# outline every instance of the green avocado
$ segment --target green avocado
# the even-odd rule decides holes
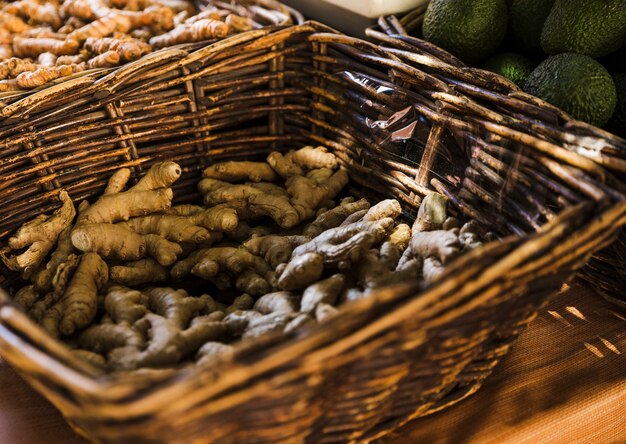
[[[483,64],[482,68],[494,72],[503,76],[510,80],[522,88],[526,80],[529,75],[533,70],[536,64],[528,58],[520,54],[514,53],[501,53],[489,59]]]
[[[544,23],[552,8],[555,0],[509,0],[508,6],[509,14],[509,36],[515,46],[523,53],[533,56],[543,56],[543,52],[541,46],[541,35]]]
[[[568,52],[584,54],[594,58],[605,56],[624,46],[626,39],[626,0],[556,0],[554,5],[543,26],[541,37],[541,46],[546,53],[551,55]]]
[[[611,117],[616,106],[617,96],[615,85],[609,73],[603,66],[593,59],[585,55],[570,53],[565,53],[550,57],[540,64],[529,76],[524,86],[524,90],[564,110],[574,118],[598,126],[604,125]]]
[[[469,65],[476,65],[493,54],[503,41],[506,34],[507,22],[507,8],[505,0],[431,0],[426,12],[423,25],[423,33],[425,40],[433,43],[450,52]]]

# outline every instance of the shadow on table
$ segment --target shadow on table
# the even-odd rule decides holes
[[[392,435],[382,440],[377,444],[406,443],[475,443],[498,442],[507,430],[526,425],[536,417],[557,409],[574,410],[617,382],[626,380],[626,312],[609,304],[593,294],[589,288],[578,283],[553,299],[542,313],[521,336],[509,354],[474,396],[449,409],[411,422]],[[490,442],[489,433],[499,437]]]

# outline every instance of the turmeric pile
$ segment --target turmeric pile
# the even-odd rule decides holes
[[[20,227],[0,252],[0,260],[29,283],[14,294],[14,301],[49,334],[67,343],[77,357],[110,372],[131,371],[142,368],[170,369],[227,358],[239,341],[249,341],[266,334],[298,332],[334,316],[342,304],[368,296],[381,287],[407,280],[436,281],[456,257],[478,247],[488,237],[474,221],[464,223],[448,214],[446,197],[434,192],[425,197],[411,226],[402,220],[403,209],[398,201],[389,198],[376,204],[344,195],[349,176],[336,157],[324,147],[306,147],[286,153],[272,152],[264,162],[236,161],[218,163],[205,168],[197,187],[204,199],[200,205],[175,205],[173,187],[184,171],[174,162],[155,163],[138,182],[131,185],[131,170],[119,169],[110,178],[102,196],[89,203],[83,200],[77,208],[64,190],[59,195],[62,206],[51,215],[42,215]]]
[[[174,0],[65,0],[58,2],[45,2],[38,0],[19,0],[0,4],[0,92],[27,90],[39,87],[55,80],[87,70],[114,67],[124,63],[136,60],[156,49],[178,44],[216,40],[261,26],[252,19],[253,12],[235,4],[229,5],[223,2],[216,6],[210,1],[198,3],[200,9],[196,10],[193,2]]]

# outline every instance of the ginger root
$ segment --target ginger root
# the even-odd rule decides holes
[[[59,194],[59,199],[62,203],[61,207],[50,216],[41,215],[23,225],[8,241],[9,248],[14,251],[26,248],[28,250],[13,256],[6,256],[3,252],[0,257],[8,268],[14,271],[21,272],[24,279],[28,279],[39,266],[54,246],[61,233],[71,224],[76,212],[71,199],[66,191],[62,190]]]
[[[94,224],[82,224],[75,227],[70,235],[74,247],[81,251],[96,253],[105,258],[123,261],[134,261],[145,258],[147,256],[154,258],[161,266],[168,266],[173,264],[182,252],[182,248],[177,244],[169,241],[157,235],[139,235],[121,225],[101,223]]]
[[[97,254],[87,253],[82,256],[79,264],[61,300],[47,311],[42,321],[42,325],[54,338],[60,333],[67,336],[88,326],[95,318],[97,310],[98,292],[108,280],[108,268],[106,264]]]

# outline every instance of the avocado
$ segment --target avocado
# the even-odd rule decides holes
[[[541,63],[529,76],[524,86],[524,90],[564,110],[574,118],[594,125],[601,126],[607,122],[613,113],[617,100],[617,95],[614,83],[609,73],[603,66],[593,59],[585,55],[570,53],[565,53],[550,57]]]
[[[541,46],[546,53],[551,55],[568,52],[583,54],[596,58],[610,54],[623,46],[626,39],[626,0],[556,0],[554,5],[543,26],[541,37]]]
[[[611,120],[607,123],[607,129],[622,137],[626,137],[626,73],[613,74],[613,78],[617,92],[617,104]]]
[[[514,53],[501,53],[489,59],[483,64],[482,68],[504,76],[522,88],[527,78],[534,68],[536,64],[528,58],[520,54]]]
[[[522,52],[531,56],[544,58],[545,57],[541,47],[541,36],[543,25],[551,10],[555,0],[509,0],[508,6],[509,16],[509,36],[514,45]]]
[[[475,65],[492,55],[502,42],[506,34],[507,22],[507,8],[505,0],[432,0],[428,6],[423,23],[423,33],[425,40],[433,43],[452,53],[466,63],[471,65]]]

